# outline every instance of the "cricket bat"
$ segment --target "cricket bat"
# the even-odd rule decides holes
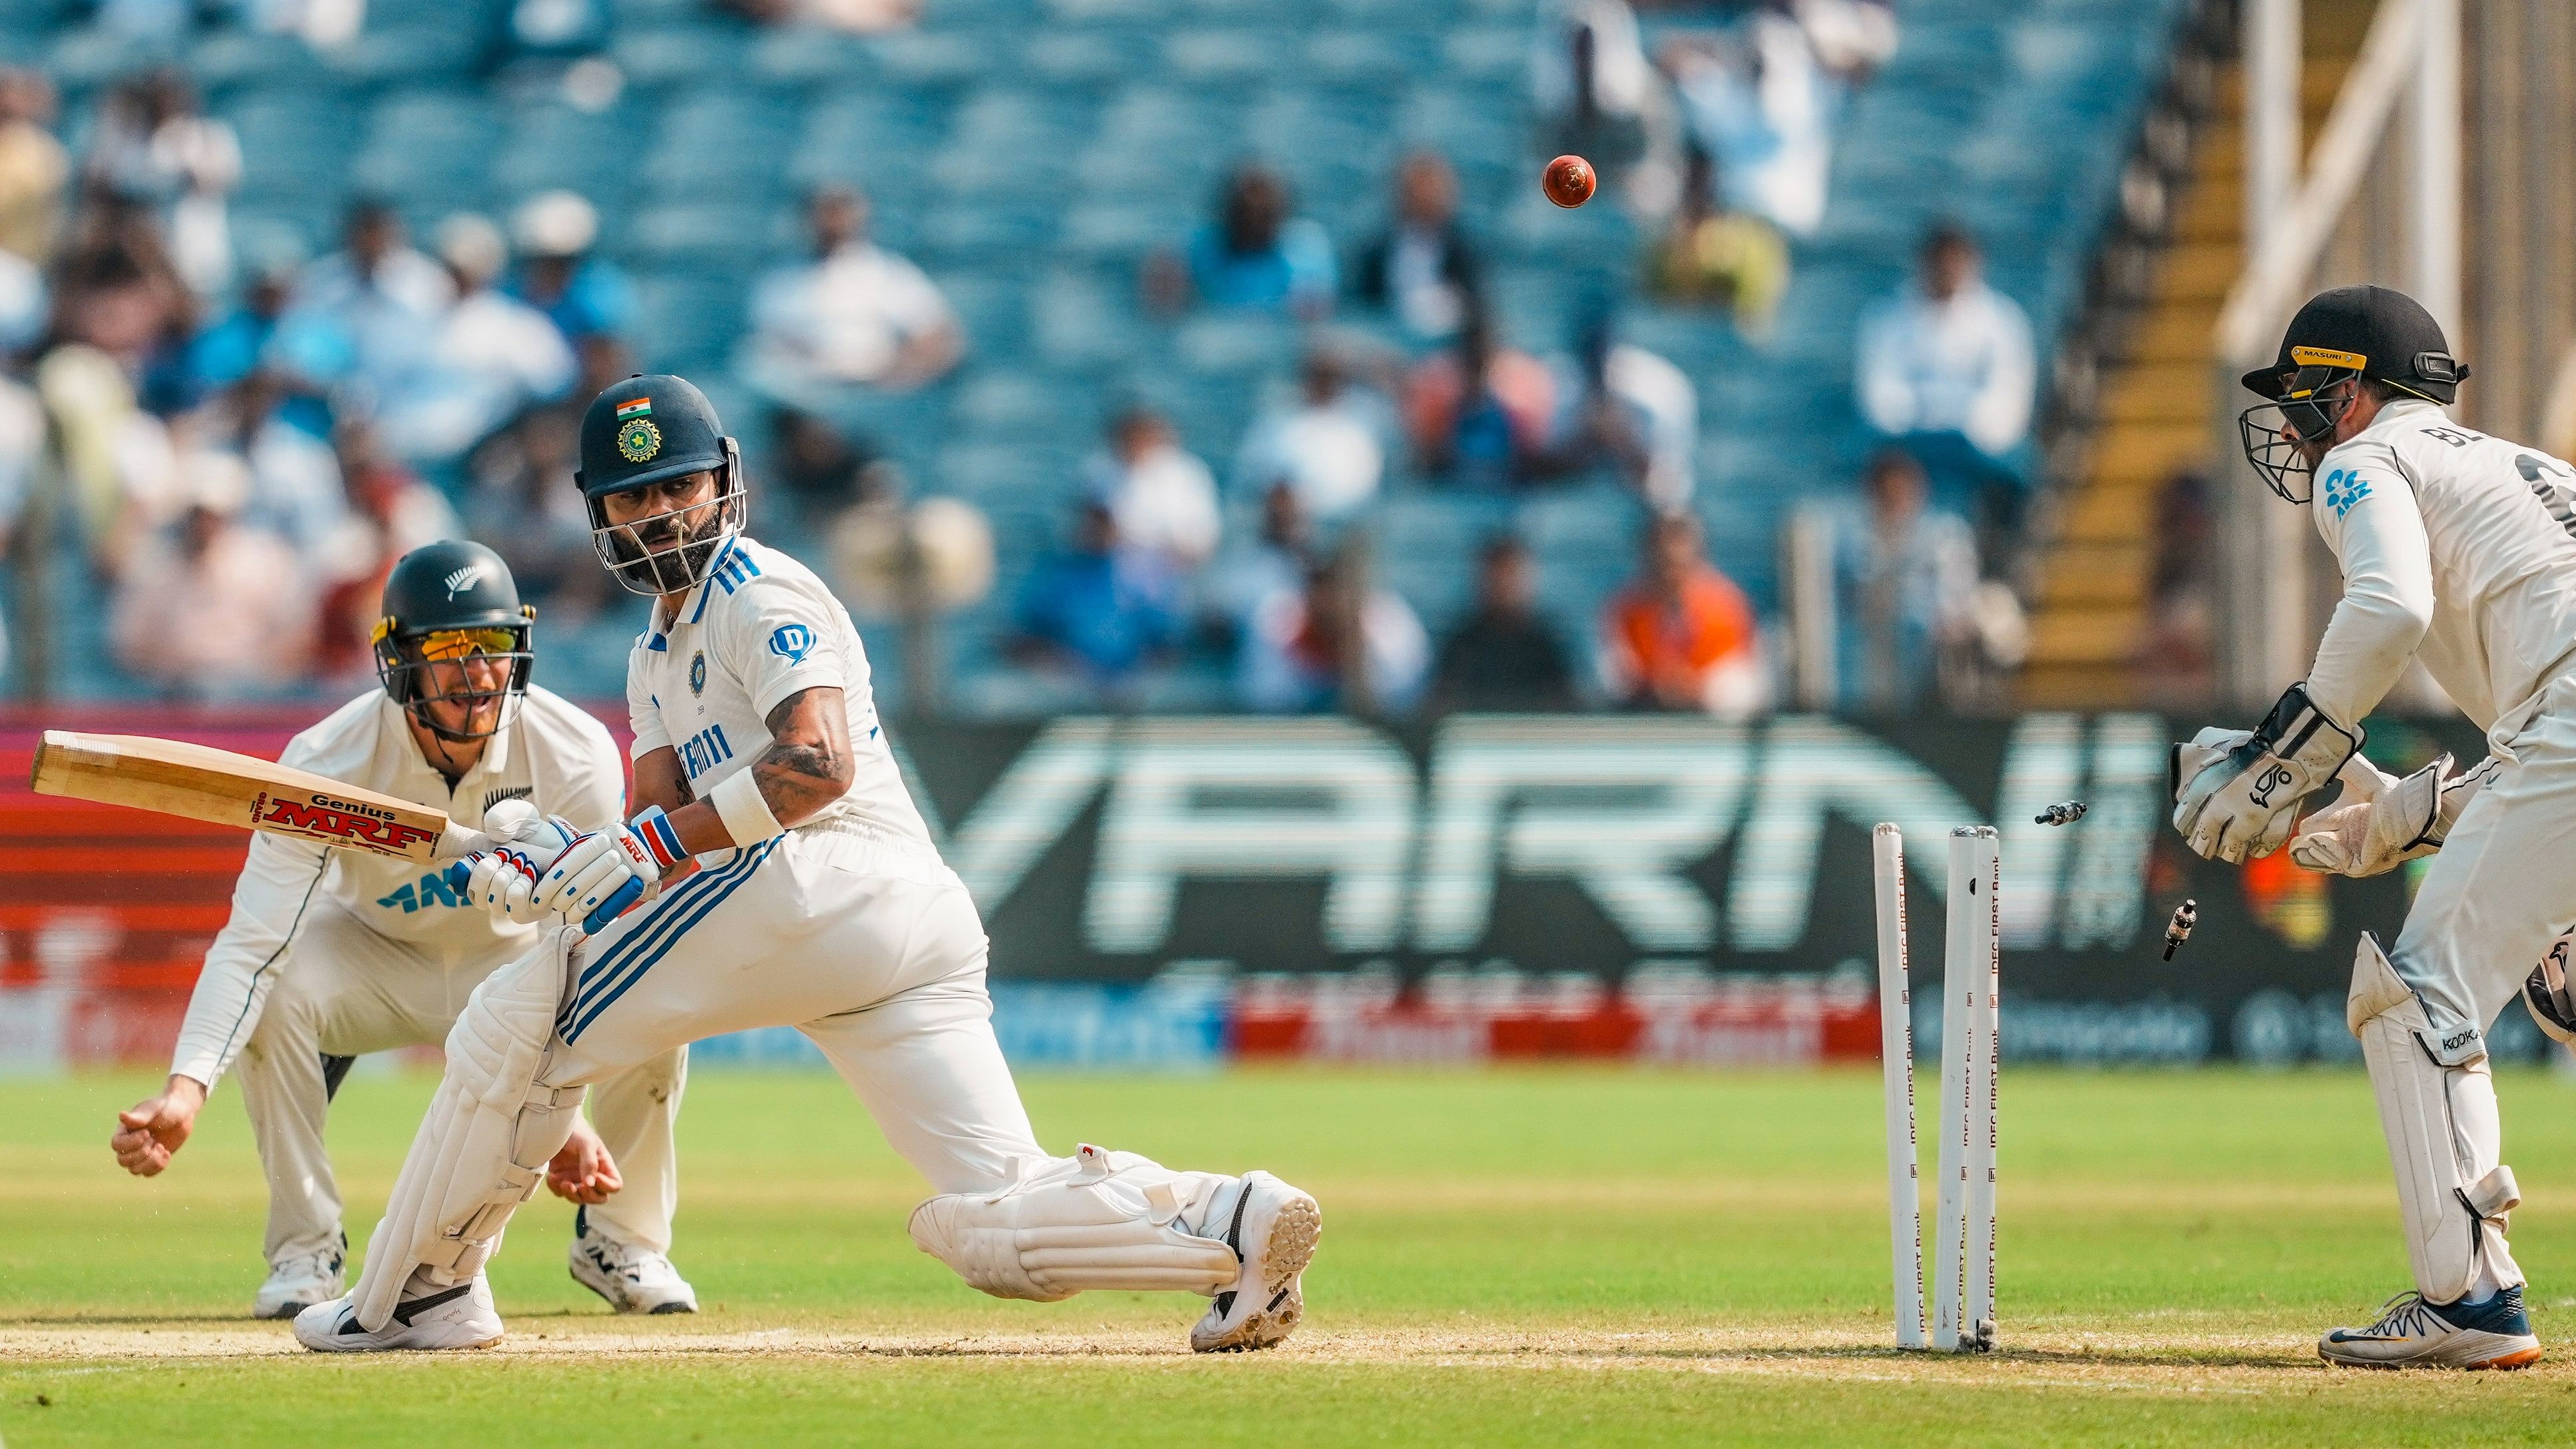
[[[35,754],[31,785],[37,793],[82,799],[297,838],[325,845],[426,863],[459,859],[496,843],[481,832],[461,826],[437,809],[364,790],[267,760],[197,744],[140,736],[92,734],[47,730]]]

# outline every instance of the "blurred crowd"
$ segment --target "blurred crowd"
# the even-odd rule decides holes
[[[9,530],[16,611],[49,607],[44,567],[89,569],[112,601],[106,642],[126,673],[173,697],[241,697],[347,684],[366,675],[376,593],[394,557],[460,531],[498,548],[555,630],[623,604],[597,567],[571,474],[581,402],[635,368],[634,287],[599,249],[600,219],[580,194],[545,191],[499,216],[452,214],[416,238],[394,205],[362,198],[319,255],[229,224],[242,146],[175,70],[151,70],[115,86],[78,156],[66,152],[43,76],[0,71],[0,527]],[[1303,213],[1282,174],[1249,162],[1227,176],[1202,224],[1147,259],[1136,304],[1152,315],[1269,314],[1306,325],[1293,374],[1214,462],[1190,451],[1172,417],[1139,399],[1108,416],[1056,546],[1017,569],[1004,654],[1041,701],[1151,707],[1176,671],[1225,679],[1235,704],[1260,711],[1631,707],[1745,716],[1782,699],[1784,636],[1711,561],[1698,514],[1699,381],[1595,311],[1554,354],[1512,346],[1450,163],[1428,149],[1400,158],[1374,231],[1340,238]],[[1649,241],[1636,285],[1758,340],[1789,283],[1790,244],[1822,221],[1834,127],[1850,96],[1898,42],[1886,0],[1768,0],[1664,7],[1723,22],[1673,30],[1651,53],[1627,0],[1545,0],[1530,61],[1538,148],[1582,151]],[[1829,522],[1835,702],[1893,710],[1948,699],[2013,624],[1980,555],[2019,524],[2037,376],[2028,320],[1983,280],[1976,239],[1948,226],[1925,238],[1915,279],[1855,320],[1855,406],[1884,443]],[[731,373],[756,406],[734,422],[805,539],[874,538],[907,487],[860,423],[866,401],[935,386],[967,363],[975,340],[930,274],[873,236],[870,197],[829,185],[806,197],[803,254],[757,279]],[[1470,608],[1435,637],[1371,551],[1374,511],[1400,489],[1486,500]],[[1633,523],[1634,573],[1581,627],[1545,607],[1520,505],[1580,488],[1617,493]],[[910,0],[723,0],[755,23],[906,24]],[[361,0],[280,2],[255,22],[307,33],[345,24]],[[518,0],[510,23],[534,35],[591,23],[589,0]],[[138,27],[174,8],[119,2],[105,7]]]

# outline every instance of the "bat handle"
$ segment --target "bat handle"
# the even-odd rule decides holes
[[[597,935],[639,900],[644,891],[643,881],[630,878],[619,889],[595,908],[581,923],[586,935]]]
[[[432,859],[439,861],[461,861],[465,857],[491,849],[500,842],[481,832],[450,821],[442,832],[434,847]]]

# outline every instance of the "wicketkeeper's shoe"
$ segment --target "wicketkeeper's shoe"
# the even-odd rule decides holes
[[[2384,1304],[2381,1317],[2367,1328],[2331,1330],[2318,1343],[2321,1358],[2336,1365],[2383,1368],[2515,1369],[2540,1361],[2543,1352],[2523,1309],[2522,1289],[2515,1285],[2480,1301],[2433,1305],[2411,1290]]]
[[[585,1210],[576,1215],[576,1236],[567,1250],[571,1278],[599,1295],[621,1314],[651,1314],[694,1313],[699,1310],[693,1288],[662,1253],[625,1244],[589,1226]]]
[[[1268,1348],[1284,1340],[1301,1321],[1303,1308],[1301,1274],[1312,1259],[1320,1234],[1321,1214],[1315,1198],[1264,1171],[1246,1173],[1234,1198],[1200,1230],[1220,1237],[1236,1252],[1242,1268],[1233,1286],[1216,1294],[1210,1310],[1192,1329],[1191,1346],[1197,1352],[1240,1352]]]
[[[336,1299],[345,1292],[343,1253],[336,1249],[322,1253],[289,1256],[272,1265],[270,1274],[255,1296],[254,1317],[261,1319],[290,1319],[309,1307]]]
[[[370,1333],[358,1324],[352,1303],[345,1297],[305,1309],[294,1320],[295,1337],[307,1348],[319,1352],[361,1352],[482,1348],[501,1341],[505,1327],[493,1304],[485,1278],[479,1273],[471,1282],[403,1299],[382,1329]]]

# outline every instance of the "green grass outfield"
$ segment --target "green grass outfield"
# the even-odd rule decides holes
[[[149,1087],[143,1076],[0,1084],[0,1438],[13,1449],[92,1444],[627,1445],[1342,1444],[2566,1443],[2576,1405],[2576,1350],[2521,1375],[2374,1374],[2325,1370],[2309,1346],[2320,1328],[2362,1316],[2407,1279],[2370,1091],[2359,1073],[2006,1074],[2002,1108],[2000,1354],[1965,1361],[1893,1352],[1876,1074],[1701,1074],[1572,1069],[1495,1072],[1243,1071],[1215,1077],[1032,1076],[1024,1085],[1043,1138],[1061,1151],[1083,1136],[1195,1168],[1269,1167],[1318,1193],[1327,1216],[1304,1330],[1278,1353],[1198,1360],[1184,1350],[1197,1300],[1093,1294],[1056,1306],[989,1301],[910,1246],[902,1220],[922,1190],[834,1078],[701,1073],[683,1115],[683,1198],[675,1256],[709,1309],[694,1319],[615,1320],[563,1274],[569,1209],[545,1197],[521,1215],[491,1275],[512,1336],[485,1353],[328,1360],[297,1351],[284,1325],[250,1323],[263,1199],[247,1128],[228,1086],[171,1173],[146,1183],[119,1174],[104,1146],[113,1113]],[[2503,1080],[2509,1158],[2529,1196],[2515,1234],[2543,1334],[2556,1348],[2576,1324],[2576,1084],[2524,1071]],[[371,1226],[430,1085],[419,1076],[359,1076],[344,1091],[331,1126],[356,1238]]]

